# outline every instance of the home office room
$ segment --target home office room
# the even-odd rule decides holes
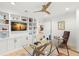
[[[79,11],[79,2],[0,2],[0,55],[3,56],[78,56],[79,54],[79,42],[78,38],[79,39],[78,35],[79,35],[78,31],[79,29]]]

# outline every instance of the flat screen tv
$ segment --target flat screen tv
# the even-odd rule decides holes
[[[27,29],[27,23],[19,22],[11,22],[11,31],[26,31]]]

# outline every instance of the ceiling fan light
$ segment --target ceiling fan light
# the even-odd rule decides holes
[[[11,2],[11,5],[15,5],[15,2]]]
[[[65,8],[66,11],[69,11],[69,8]]]

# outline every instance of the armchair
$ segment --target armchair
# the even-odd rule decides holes
[[[55,37],[53,38],[58,40],[58,46],[57,44],[58,48],[66,48],[67,50],[68,57],[69,55],[68,45],[67,45],[70,34],[70,31],[64,31],[64,33],[61,39],[61,37],[53,36]],[[61,40],[62,40],[62,41],[61,42]],[[58,51],[59,51],[59,50],[58,49]]]
[[[70,34],[70,32],[68,31],[64,31],[64,33],[62,37],[63,37],[63,41],[60,45],[59,47],[64,48],[64,46],[67,50],[68,55],[69,57],[68,45],[67,45]]]

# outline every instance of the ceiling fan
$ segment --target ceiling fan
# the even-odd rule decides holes
[[[48,14],[49,14],[51,13],[47,10],[49,6],[50,6],[52,2],[48,2],[46,5],[42,5],[42,9],[38,11],[34,11],[37,12],[44,12]]]

